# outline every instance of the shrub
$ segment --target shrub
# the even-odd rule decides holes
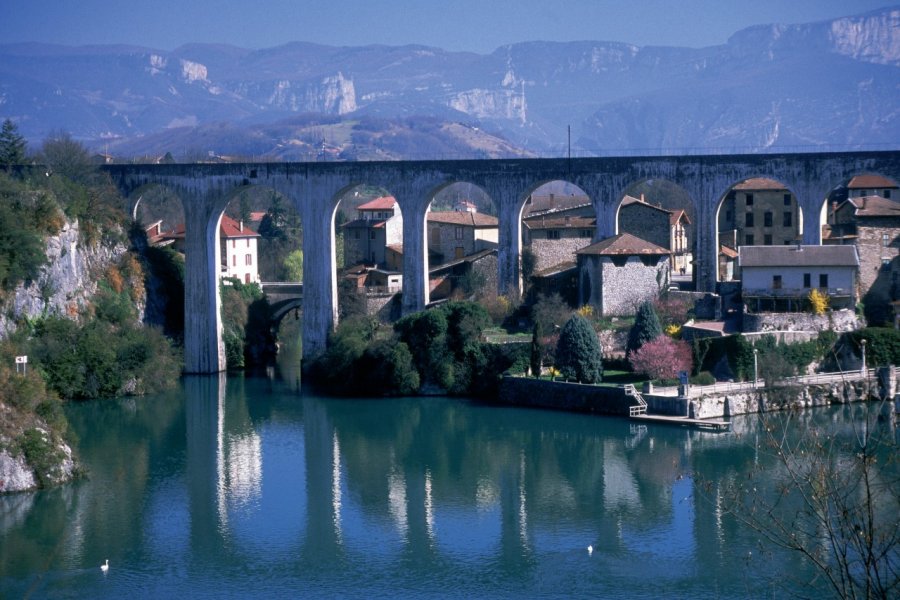
[[[828,307],[830,299],[827,294],[821,291],[817,288],[813,288],[808,294],[808,298],[812,313],[816,315],[820,315],[824,314]]]
[[[634,323],[629,332],[626,348],[626,354],[630,354],[638,349],[644,344],[662,335],[662,328],[657,315],[651,302],[645,301],[639,306]]]
[[[582,383],[599,383],[602,378],[603,369],[602,362],[602,350],[596,333],[585,318],[576,313],[572,315],[562,328],[556,350],[555,364],[565,379],[573,378]]]
[[[697,375],[690,378],[690,382],[691,384],[703,386],[708,385],[712,385],[716,383],[715,377],[708,371],[702,371]]]
[[[685,342],[677,341],[665,336],[660,336],[644,344],[636,351],[629,354],[629,360],[634,371],[645,375],[653,379],[676,379],[680,371],[690,371],[692,364],[691,347]]]

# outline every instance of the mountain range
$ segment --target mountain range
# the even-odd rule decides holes
[[[125,46],[0,45],[0,118],[12,118],[33,148],[53,131],[64,130],[93,148],[124,157],[171,154],[177,159],[228,155],[273,160],[451,158],[635,153],[673,153],[689,151],[775,152],[802,149],[898,148],[900,141],[900,6],[811,24],[755,26],[737,32],[723,45],[695,49],[590,41],[561,43],[531,42],[504,46],[487,55],[416,46],[333,47],[299,42],[257,51],[225,45],[187,45],[171,51]]]

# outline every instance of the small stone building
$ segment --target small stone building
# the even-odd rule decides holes
[[[630,196],[625,197],[620,206],[618,216],[618,232],[631,234],[639,238],[671,251],[672,268],[677,272],[691,273],[692,255],[689,243],[689,232],[690,220],[684,210],[669,210],[647,203],[642,196],[640,199]]]
[[[751,178],[734,186],[724,199],[719,209],[718,219],[720,239],[719,243],[735,249],[740,246],[767,245],[789,245],[795,243],[801,232],[801,215],[798,204],[792,193],[779,182],[763,178]]]
[[[655,299],[668,286],[670,278],[670,251],[625,232],[580,249],[577,253],[580,304],[591,304],[602,316],[632,316],[643,301]]]
[[[344,266],[348,267],[360,263],[387,266],[386,247],[402,245],[403,223],[398,203],[392,196],[385,196],[373,200],[359,206],[357,218],[344,224]]]
[[[427,213],[428,243],[429,256],[434,258],[433,266],[462,258],[485,250],[496,249],[498,245],[499,235],[498,218],[473,211],[435,211]]]
[[[523,244],[531,251],[535,258],[534,271],[539,272],[554,269],[564,263],[572,263],[575,251],[587,246],[592,242],[596,227],[596,217],[594,207],[587,196],[551,195],[545,196],[532,196],[526,202],[522,224]]]

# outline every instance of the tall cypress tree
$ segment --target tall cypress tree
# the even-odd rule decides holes
[[[8,117],[3,123],[0,129],[0,165],[8,166],[21,164],[25,162],[26,141],[19,133],[16,125]]]
[[[635,322],[629,333],[626,350],[629,354],[639,348],[645,343],[654,339],[663,333],[659,319],[650,301],[645,301],[639,307],[636,315]]]

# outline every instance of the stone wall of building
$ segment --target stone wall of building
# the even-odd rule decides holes
[[[591,244],[591,238],[569,237],[562,237],[556,240],[542,239],[533,239],[531,243],[531,250],[535,257],[535,272],[539,272],[566,262],[575,262],[576,258],[575,252]]]
[[[890,264],[896,257],[900,256],[900,219],[894,218],[867,218],[860,221],[857,227],[857,249],[860,261],[859,276],[860,297],[864,296],[872,287],[886,268],[890,269]],[[884,236],[887,236],[886,245]]]
[[[860,328],[861,324],[854,310],[848,309],[829,311],[822,315],[815,315],[808,313],[745,313],[743,317],[743,332],[751,332],[799,331],[812,332],[818,332],[828,330],[839,332],[853,331]]]
[[[666,249],[672,250],[670,215],[669,211],[663,211],[645,203],[633,202],[620,208],[618,219],[618,233],[628,233]]]
[[[667,256],[653,257],[658,259],[656,266],[646,266],[640,256],[629,256],[624,266],[618,267],[607,257],[603,257],[601,282],[602,298],[599,312],[604,316],[622,316],[635,314],[637,307],[646,300],[653,300],[667,287],[669,279],[669,264]]]

